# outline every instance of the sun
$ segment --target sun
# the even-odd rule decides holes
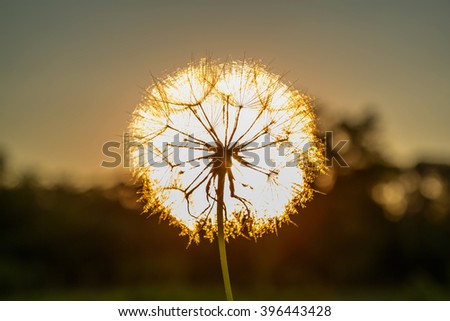
[[[273,232],[312,197],[314,193],[310,185],[318,172],[325,170],[323,148],[316,134],[315,120],[312,99],[282,81],[281,77],[272,73],[261,63],[249,60],[220,62],[209,59],[203,59],[161,79],[156,79],[151,87],[147,89],[133,116],[128,129],[131,140],[132,170],[135,178],[142,184],[141,199],[145,204],[145,210],[169,220],[173,224],[181,227],[182,233],[189,236],[191,241],[198,242],[202,236],[211,240],[218,234],[218,225],[223,224],[225,238],[241,235],[252,238],[258,238],[266,232]]]

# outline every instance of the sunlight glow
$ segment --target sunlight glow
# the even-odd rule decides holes
[[[133,143],[132,154],[132,170],[135,177],[142,185],[142,200],[146,204],[144,209],[152,214],[157,213],[163,218],[182,228],[182,232],[196,242],[203,236],[212,240],[217,232],[215,212],[218,167],[226,171],[224,203],[225,237],[243,235],[254,239],[269,231],[274,232],[281,223],[290,221],[288,217],[313,196],[310,185],[316,174],[325,169],[322,145],[315,136],[315,126],[311,99],[282,82],[280,77],[269,72],[261,64],[251,61],[236,61],[221,63],[202,58],[199,63],[193,64],[163,79],[155,79],[153,86],[149,88],[134,113],[129,128]]]

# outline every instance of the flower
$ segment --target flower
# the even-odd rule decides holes
[[[289,217],[314,196],[311,184],[317,173],[325,169],[322,145],[316,135],[315,118],[310,97],[283,83],[280,76],[275,75],[259,62],[246,60],[221,62],[203,59],[162,79],[155,79],[153,85],[146,90],[142,100],[134,112],[128,129],[132,145],[130,149],[133,175],[142,185],[140,200],[145,203],[144,210],[160,216],[181,228],[181,234],[189,236],[191,241],[198,242],[202,236],[212,240],[218,232],[218,200],[223,206],[223,226],[225,238],[242,235],[255,239],[267,232],[275,232],[282,223],[291,222]]]

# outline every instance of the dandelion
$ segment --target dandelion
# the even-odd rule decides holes
[[[313,196],[312,182],[317,173],[325,169],[321,143],[316,136],[315,121],[310,97],[283,83],[280,76],[275,75],[259,62],[246,60],[221,62],[203,59],[162,79],[154,79],[153,85],[146,90],[142,100],[134,112],[129,128],[130,137],[133,143],[130,149],[133,175],[141,185],[141,199],[144,203],[144,211],[159,215],[181,229],[181,235],[188,235],[190,242],[199,242],[202,237],[212,241],[217,236],[227,299],[232,299],[226,256],[225,241],[240,235],[255,239],[268,232],[275,232],[282,224],[291,222],[290,217]]]

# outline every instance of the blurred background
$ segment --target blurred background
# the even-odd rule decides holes
[[[331,162],[329,174],[317,178],[315,198],[293,218],[294,223],[255,242],[242,238],[229,241],[228,250],[230,272],[236,300],[450,300],[450,153],[448,121],[450,117],[450,45],[448,41],[450,2],[437,1],[346,1],[342,3],[327,1],[229,1],[225,2],[79,1],[0,1],[0,300],[201,300],[224,299],[217,244],[206,241],[186,248],[188,239],[178,236],[179,230],[143,213],[127,168],[101,168],[100,163],[109,158],[102,154],[102,145],[109,141],[119,141],[144,88],[151,84],[151,75],[161,76],[204,56],[262,59],[276,74],[286,73],[286,81],[316,97],[321,137],[331,130],[334,141],[326,140],[331,161],[333,147],[340,141],[348,141],[339,152],[350,167]]]

